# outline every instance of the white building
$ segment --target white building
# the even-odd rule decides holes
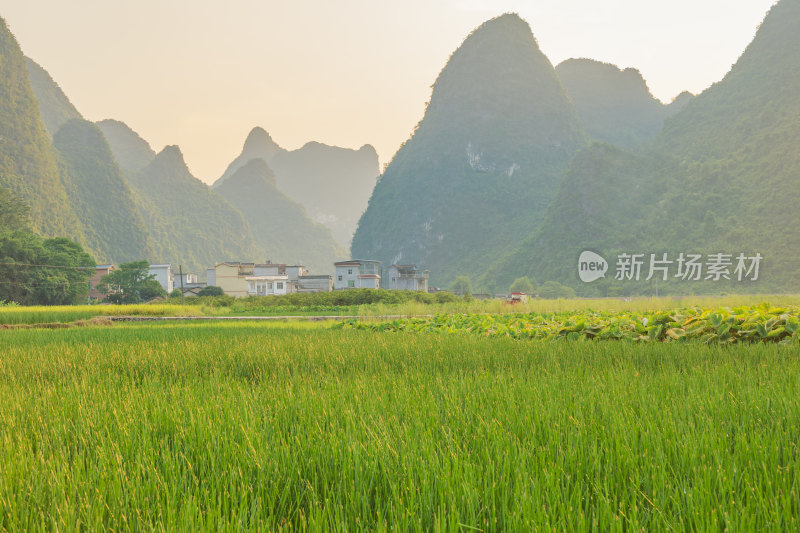
[[[380,261],[372,260],[352,260],[333,263],[335,267],[334,289],[339,290],[355,288],[365,288],[376,289],[380,288],[381,273],[381,265]]]
[[[428,287],[429,271],[417,269],[416,265],[401,265],[393,264],[388,268],[388,272],[385,276],[383,280],[385,287],[391,290],[407,290],[428,292]]]
[[[207,269],[207,284],[221,287],[225,293],[236,297],[277,295],[290,294],[296,292],[328,292],[332,290],[333,283],[331,276],[312,276],[306,267],[301,265],[289,265],[269,262],[263,263],[226,262],[217,264],[212,268]]]
[[[155,275],[155,278],[168,294],[172,292],[173,288],[173,278],[170,264],[156,264],[152,265],[149,265],[149,275]]]
[[[258,275],[245,278],[248,284],[247,295],[258,296],[283,295],[293,292],[293,284],[289,279],[287,275]]]

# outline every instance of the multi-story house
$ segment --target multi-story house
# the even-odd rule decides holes
[[[383,286],[391,290],[406,290],[427,292],[428,288],[429,270],[418,270],[416,265],[402,265],[392,264],[384,274],[383,280]]]
[[[367,288],[376,289],[380,288],[381,272],[381,262],[374,260],[355,260],[343,261],[334,263],[335,268],[334,289],[338,290],[356,288]]]

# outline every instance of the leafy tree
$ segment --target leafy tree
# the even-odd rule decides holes
[[[220,296],[224,295],[224,290],[220,287],[211,285],[204,287],[198,292],[198,296]]]
[[[530,295],[534,294],[535,289],[534,284],[529,277],[525,276],[516,279],[510,286],[510,292],[520,292],[525,294]]]
[[[45,239],[40,236],[21,230],[0,233],[0,301],[12,301],[25,305],[60,305],[81,303],[88,293],[88,279],[92,273],[95,262],[79,245],[65,238]]]
[[[472,295],[472,285],[469,277],[464,275],[460,275],[462,276],[457,276],[450,286],[450,290],[454,293],[460,295]]]
[[[547,299],[570,298],[574,298],[576,294],[573,288],[561,284],[555,281],[547,281],[539,288],[539,297]]]
[[[108,295],[107,299],[112,303],[119,304],[139,303],[160,296],[166,296],[166,292],[156,280],[154,274],[149,274],[149,263],[143,260],[121,264],[119,268],[101,278],[100,290],[106,291]]]

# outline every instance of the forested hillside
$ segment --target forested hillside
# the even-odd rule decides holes
[[[500,283],[522,274],[569,283],[582,291],[602,292],[615,283],[582,284],[577,277],[577,257],[586,247],[613,257],[619,252],[670,253],[674,260],[680,252],[763,255],[759,281],[743,283],[736,279],[685,284],[673,278],[661,288],[668,291],[783,291],[800,289],[800,236],[793,228],[800,226],[800,212],[795,204],[800,191],[800,46],[800,0],[783,0],[774,6],[758,30],[754,40],[724,79],[688,103],[682,111],[667,121],[652,147],[636,155],[606,146],[594,146],[579,155],[541,227],[522,247],[494,267],[486,279],[498,279]],[[651,293],[652,284],[628,284],[624,291]]]
[[[40,115],[45,126],[52,137],[66,122],[72,119],[81,119],[81,115],[47,71],[30,58],[25,57],[25,61],[31,86],[38,104]]]
[[[83,226],[87,241],[95,252],[97,260],[103,263],[121,263],[155,256],[145,225],[139,212],[135,198],[102,133],[96,125],[82,119],[71,119],[60,128],[54,138],[54,145],[62,157],[65,183],[71,204]]]
[[[257,260],[264,252],[255,247],[249,227],[239,211],[191,174],[178,147],[169,145],[145,168],[128,176],[130,183],[140,202],[142,214],[157,255],[150,262],[183,264],[185,271],[204,272],[206,268],[222,261]]]
[[[584,137],[576,114],[549,60],[541,53],[527,23],[515,15],[505,15],[482,25],[455,51],[435,83],[425,115],[410,139],[402,146],[378,182],[354,238],[351,253],[357,257],[378,259],[386,263],[415,263],[430,270],[432,285],[449,283],[457,274],[480,275],[499,257],[520,244],[540,222],[576,150],[584,143]]]
[[[14,37],[8,29],[4,20],[0,17],[0,186],[8,188],[29,205],[31,222],[33,229],[47,236],[66,236],[83,242],[83,230],[70,204],[60,177],[57,159],[39,114],[38,106],[29,81],[24,57]]]

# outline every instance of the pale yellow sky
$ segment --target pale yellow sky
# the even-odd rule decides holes
[[[554,65],[570,57],[587,57],[641,70],[655,96],[667,102],[683,90],[699,92],[723,77],[745,48],[774,0],[412,0],[308,0],[301,2],[270,0],[232,0],[224,3],[205,0],[138,0],[132,3],[103,0],[4,0],[0,10],[25,53],[49,71],[81,112],[90,120],[113,118],[126,122],[158,150],[169,144],[179,144],[195,176],[212,183],[238,153],[250,128],[262,125],[280,145],[292,149],[312,140],[355,149],[368,142],[377,148],[382,164],[387,163],[421,118],[432,85],[445,62],[470,31],[488,19],[508,11],[517,12],[530,23],[540,45]]]

